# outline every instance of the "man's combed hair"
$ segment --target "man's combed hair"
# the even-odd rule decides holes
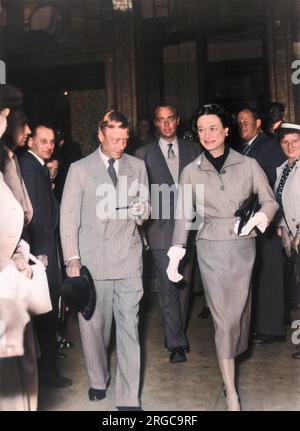
[[[30,137],[34,137],[36,135],[37,129],[41,127],[46,128],[54,131],[55,133],[55,130],[52,124],[45,122],[41,122],[36,124],[32,127],[32,130],[30,136]]]
[[[240,109],[239,113],[242,112],[246,111],[250,112],[250,113],[255,121],[259,119],[262,120],[262,115],[257,109],[247,106],[246,106],[241,109]]]
[[[111,128],[115,127],[115,124],[110,124],[113,123],[119,123],[118,126],[120,128],[126,129],[129,127],[129,123],[125,116],[120,112],[115,110],[112,110],[105,114],[103,118],[100,120],[99,125],[99,129],[103,130],[103,129],[107,127],[111,127]]]
[[[178,111],[175,105],[168,103],[161,103],[155,108],[154,113],[154,117],[156,118],[158,110],[162,108],[167,108],[171,110],[177,118],[179,116]]]

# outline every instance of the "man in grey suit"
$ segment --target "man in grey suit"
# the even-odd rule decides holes
[[[146,165],[150,184],[173,190],[168,199],[160,199],[160,193],[155,193],[152,189],[151,201],[152,213],[151,220],[147,225],[147,235],[159,282],[159,296],[164,320],[165,344],[170,353],[170,363],[186,362],[185,350],[188,346],[185,330],[187,319],[187,313],[191,288],[190,283],[192,274],[194,251],[194,244],[190,240],[187,254],[183,263],[185,276],[181,284],[169,282],[166,272],[169,261],[167,252],[172,243],[175,215],[175,203],[177,192],[177,186],[181,172],[185,166],[192,162],[201,152],[199,147],[192,143],[181,140],[176,135],[179,118],[176,108],[168,104],[158,106],[155,110],[155,123],[159,136],[157,141],[137,149],[135,155],[144,160]]]
[[[142,244],[137,225],[142,223],[148,216],[149,209],[148,200],[148,180],[144,162],[124,153],[128,139],[128,121],[119,111],[109,111],[99,123],[98,136],[100,147],[89,156],[71,165],[65,184],[61,207],[61,240],[68,277],[79,276],[81,265],[86,265],[94,280],[97,298],[95,311],[90,321],[86,321],[80,314],[79,321],[85,359],[90,382],[89,397],[91,401],[104,399],[110,376],[108,366],[107,352],[110,340],[112,319],[114,315],[116,326],[116,338],[118,362],[116,381],[116,405],[119,410],[140,410],[139,390],[140,376],[140,350],[138,334],[138,319],[139,303],[143,294],[142,277]]]

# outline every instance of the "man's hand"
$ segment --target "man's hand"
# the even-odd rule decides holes
[[[81,263],[79,259],[72,259],[66,263],[66,272],[69,278],[80,276],[80,273]]]

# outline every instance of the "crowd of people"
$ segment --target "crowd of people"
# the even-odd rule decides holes
[[[139,335],[139,306],[143,293],[143,247],[149,247],[159,286],[159,300],[163,318],[164,347],[169,351],[169,364],[185,362],[190,349],[187,328],[195,268],[199,267],[207,305],[214,323],[216,348],[228,411],[241,409],[235,378],[235,358],[247,350],[250,340],[259,345],[284,341],[291,308],[300,305],[299,270],[300,216],[298,212],[300,141],[300,125],[284,122],[284,106],[278,102],[270,104],[265,131],[261,114],[249,105],[240,110],[235,117],[239,140],[232,145],[233,116],[218,104],[202,105],[192,117],[191,130],[183,133],[183,139],[178,136],[180,118],[176,107],[166,103],[158,105],[154,112],[155,135],[151,135],[150,121],[143,117],[139,124],[139,136],[129,140],[129,122],[123,114],[113,109],[98,121],[98,148],[84,159],[77,147],[66,147],[64,134],[45,122],[31,126],[22,108],[22,92],[11,85],[0,85],[0,215],[1,219],[0,240],[0,410],[37,410],[38,385],[53,388],[66,388],[72,385],[72,380],[59,374],[57,359],[64,356],[59,347],[70,347],[71,343],[61,332],[59,321],[62,306],[61,295],[63,280],[80,277],[83,266],[89,269],[96,293],[95,310],[89,319],[79,312],[79,327],[90,386],[87,392],[90,402],[105,399],[110,376],[108,350],[114,317],[118,363],[116,379],[116,407],[120,410],[141,410],[140,378],[141,362]],[[32,312],[25,295],[20,295],[21,287],[34,279],[29,252],[45,267],[50,298],[49,311],[41,314]],[[254,196],[258,207],[243,221],[238,211]]]

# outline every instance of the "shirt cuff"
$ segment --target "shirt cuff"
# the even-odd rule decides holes
[[[65,264],[66,264],[72,260],[78,259],[79,260],[80,260],[80,256],[72,256],[72,257],[67,259],[66,261],[65,259]]]

